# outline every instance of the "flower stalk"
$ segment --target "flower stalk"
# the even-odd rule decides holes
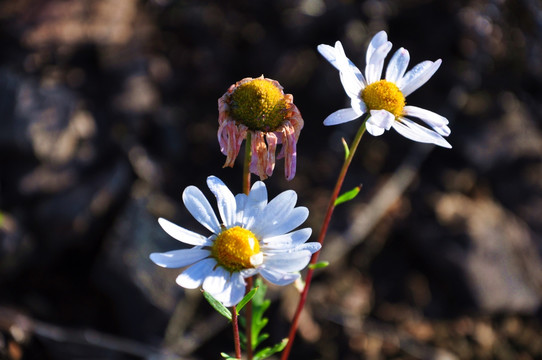
[[[246,138],[245,149],[244,163],[243,172],[243,193],[248,195],[250,190],[251,184],[251,174],[250,170],[251,152],[251,133],[247,132]],[[245,319],[246,321],[245,326],[246,344],[247,360],[253,360],[252,341],[252,300],[246,304],[245,311]],[[253,278],[249,276],[246,280],[246,293],[251,292],[253,285]]]
[[[232,321],[233,331],[235,350],[235,355],[237,359],[241,359],[241,353],[240,338],[239,333],[238,320],[237,311],[235,306],[236,305],[232,306]]]
[[[333,191],[329,201],[327,209],[321,229],[317,240],[322,246],[324,241],[333,212],[335,207],[335,203],[338,196],[347,172],[362,137],[366,130],[366,122],[370,115],[367,115],[363,121],[349,149],[348,155],[346,156]],[[288,337],[288,342],[281,356],[281,360],[287,360],[293,344],[297,330],[300,316],[306,301],[308,292],[314,271],[314,268],[309,266],[305,280],[305,285],[302,292],[293,318]],[[320,252],[317,252],[312,255],[310,263],[311,265],[317,263]]]

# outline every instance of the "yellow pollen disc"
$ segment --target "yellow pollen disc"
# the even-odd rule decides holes
[[[235,272],[245,269],[254,267],[254,255],[260,254],[260,249],[259,242],[255,235],[249,230],[237,226],[222,231],[217,237],[212,246],[211,253],[219,265],[231,272]]]
[[[231,96],[230,108],[233,119],[247,126],[250,130],[273,131],[283,122],[286,114],[286,104],[282,91],[272,81],[262,78],[258,78],[242,84],[234,90]]]
[[[385,110],[393,114],[397,118],[403,114],[403,109],[406,103],[405,98],[400,90],[396,85],[396,84],[385,80],[381,80],[367,86],[361,93],[361,97],[369,110]]]

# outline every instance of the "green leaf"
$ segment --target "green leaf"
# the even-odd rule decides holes
[[[350,150],[348,145],[345,139],[343,138],[341,138],[345,153],[345,160],[349,157],[350,153]]]
[[[224,358],[228,360],[238,360],[238,358],[234,357],[232,357],[229,355],[223,352],[220,355]]]
[[[255,287],[243,297],[243,298],[238,304],[236,307],[237,313],[238,314],[245,305],[253,298],[256,293],[258,289],[258,287]]]
[[[288,342],[288,338],[284,338],[281,342],[277,344],[272,347],[267,347],[261,350],[255,354],[254,359],[255,360],[261,360],[266,358],[274,354],[283,350],[286,346]]]
[[[351,190],[344,193],[338,197],[335,201],[334,207],[335,206],[351,200],[355,198],[358,194],[361,188],[361,186],[358,186]]]
[[[222,303],[217,300],[208,292],[202,290],[203,294],[205,298],[214,309],[219,313],[225,317],[230,321],[232,320],[232,315],[229,309],[226,308]]]
[[[310,264],[308,267],[311,269],[315,269],[324,268],[330,265],[328,261],[321,261],[314,264]]]

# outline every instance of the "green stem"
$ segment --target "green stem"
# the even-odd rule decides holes
[[[251,160],[251,132],[247,131],[245,146],[244,166],[243,171],[243,193],[248,195],[250,190],[251,184],[250,162]],[[246,344],[247,360],[253,360],[252,337],[252,301],[249,301],[245,307],[245,317],[246,321],[245,326]],[[247,283],[246,288],[246,293],[252,290],[253,281],[252,276],[246,279]]]
[[[239,333],[238,320],[237,311],[235,306],[232,306],[232,321],[233,331],[235,350],[236,357],[237,359],[241,359],[241,353],[240,338]]]
[[[251,159],[251,132],[247,131],[245,146],[244,164],[243,171],[243,193],[247,195],[249,194],[251,183],[250,163]]]
[[[328,229],[329,223],[335,207],[335,202],[338,196],[347,172],[361,139],[366,129],[366,121],[369,116],[366,116],[363,120],[361,125],[350,147],[348,156],[345,159],[337,180],[335,187],[332,193],[319,235],[318,242],[323,245],[324,240]],[[314,270],[314,269],[309,268],[305,280],[305,285],[300,297],[292,322],[288,338],[288,342],[281,356],[281,360],[287,360],[292,347],[297,330],[300,316],[305,303],[306,303],[307,295],[311,282]],[[312,255],[310,264],[314,264],[317,262],[320,252],[320,251]]]

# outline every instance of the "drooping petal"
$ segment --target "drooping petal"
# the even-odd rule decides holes
[[[207,276],[212,270],[216,266],[216,262],[214,258],[209,258],[200,261],[191,266],[184,271],[176,278],[176,282],[178,285],[188,289],[194,289],[199,287]]]
[[[198,248],[193,248],[191,249],[187,249],[175,250],[167,252],[161,253],[151,253],[150,258],[153,262],[159,266],[167,268],[178,268],[186,266],[194,263],[209,256],[211,251]]]
[[[207,184],[212,193],[215,195],[217,202],[218,208],[223,224],[227,227],[234,226],[236,219],[236,202],[235,198],[233,194],[225,184],[218,178],[214,176],[209,176],[207,179]]]
[[[369,133],[374,136],[379,136],[383,134],[385,130],[389,130],[395,120],[395,116],[387,111],[385,110],[370,110],[371,115],[366,122],[366,128]]]
[[[451,146],[442,136],[437,133],[422,126],[406,118],[400,118],[400,121],[396,121],[393,125],[394,129],[403,136],[415,141],[425,143],[431,143],[447,148],[451,148]]]
[[[312,253],[306,250],[287,253],[274,253],[268,254],[265,260],[265,268],[272,270],[283,272],[296,272],[301,270],[306,267],[310,260]]]
[[[242,142],[246,136],[246,126],[242,125],[238,125],[232,120],[228,118],[225,122],[220,123],[219,128],[217,134],[220,146],[221,152],[227,156],[225,163],[223,167],[233,167],[236,159],[239,153]]]
[[[300,273],[288,273],[276,271],[266,268],[262,268],[259,273],[268,281],[276,285],[283,286],[290,284],[296,280],[300,277]]]
[[[351,121],[356,119],[360,117],[360,116],[354,109],[350,108],[345,108],[347,109],[343,109],[336,111],[327,117],[324,121],[324,125],[329,126],[336,125]]]
[[[213,233],[218,234],[221,229],[220,224],[210,204],[201,191],[196,186],[188,186],[184,191],[182,197],[185,206],[194,218]]]
[[[158,221],[163,230],[169,235],[175,239],[187,244],[198,246],[208,246],[213,243],[208,238],[204,236],[181,227],[163,218],[159,218]]]
[[[278,157],[281,158],[283,155],[285,160],[284,168],[285,172],[285,176],[287,180],[292,180],[295,175],[296,169],[297,152],[296,137],[295,131],[293,127],[289,122],[285,122],[280,130],[281,130],[281,134],[282,148],[281,152]]]
[[[287,118],[292,127],[295,134],[295,138],[296,142],[299,139],[300,133],[304,125],[304,121],[298,108],[293,103],[293,96],[290,94],[285,94],[285,100],[288,105],[288,114]]]
[[[275,165],[275,156],[277,144],[277,135],[272,132],[268,132],[265,136],[267,144],[268,149],[267,152],[267,161],[266,174],[267,176],[271,176],[273,172]]]
[[[395,83],[402,78],[405,73],[406,69],[407,69],[410,58],[409,53],[406,49],[400,47],[394,54],[390,60],[387,67],[385,79],[390,82]]]
[[[312,233],[312,228],[303,228],[290,233],[280,235],[271,237],[264,238],[263,241],[265,245],[265,249],[286,249],[293,248],[306,242],[310,237]]]
[[[252,155],[250,165],[250,172],[259,176],[262,181],[267,178],[266,172],[267,162],[267,147],[264,138],[264,133],[261,131],[252,131],[251,148]]]
[[[442,62],[441,58],[434,62],[429,61],[425,61],[416,65],[416,66],[407,72],[397,83],[397,85],[405,97],[412,93],[428,81],[438,69]]]

